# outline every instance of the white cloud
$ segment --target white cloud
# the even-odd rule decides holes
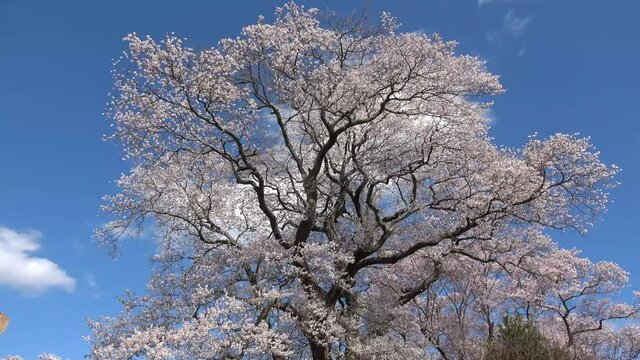
[[[19,232],[9,228],[0,226],[0,286],[8,286],[29,295],[36,295],[44,292],[53,287],[59,287],[72,292],[75,288],[76,280],[71,277],[55,263],[48,259],[32,256],[40,247],[40,233],[36,231]]]
[[[529,16],[521,17],[516,16],[513,10],[509,10],[505,15],[503,22],[504,30],[512,36],[517,37],[522,35],[533,20],[533,16],[527,15]]]

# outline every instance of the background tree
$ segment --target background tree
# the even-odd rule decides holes
[[[618,291],[626,281],[626,273],[578,259],[576,252],[561,250],[543,233],[545,228],[586,230],[604,209],[616,168],[602,163],[586,138],[559,134],[546,139],[531,138],[522,149],[504,149],[491,143],[485,118],[487,96],[502,92],[497,76],[488,73],[479,58],[454,54],[455,43],[417,33],[398,33],[396,20],[384,13],[376,25],[362,17],[319,16],[317,11],[289,3],[277,10],[274,23],[260,22],[244,28],[239,38],[222,40],[217,46],[197,52],[172,35],[160,42],[132,34],[126,37],[130,48],[116,65],[114,93],[107,114],[114,122],[114,138],[121,141],[132,171],[118,181],[122,192],[106,198],[105,209],[117,217],[97,233],[102,242],[113,247],[129,229],[150,221],[162,240],[147,294],[125,296],[121,315],[91,322],[93,359],[256,358],[362,358],[397,359],[435,357],[449,359],[482,357],[486,341],[494,336],[496,326],[507,312],[540,313],[545,336],[562,338],[567,348],[585,346],[581,341],[605,328],[608,320],[637,316],[637,306],[593,302]],[[611,284],[593,285],[600,273],[616,275]],[[567,313],[561,309],[569,302],[581,303]],[[623,333],[607,328],[614,337]]]
[[[552,344],[549,341],[538,329],[533,322],[529,320],[525,320],[521,317],[505,317],[499,327],[497,337],[489,341],[485,358],[487,360],[569,360],[571,357],[567,350]]]

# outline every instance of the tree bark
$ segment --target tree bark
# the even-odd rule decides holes
[[[309,341],[313,360],[330,360],[330,356],[329,347],[312,340]]]

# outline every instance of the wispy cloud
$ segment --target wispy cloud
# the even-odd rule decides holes
[[[527,48],[523,46],[517,53],[516,55],[519,57],[524,56],[526,52]]]
[[[40,232],[34,231],[20,232],[0,225],[0,286],[8,286],[28,295],[38,295],[53,287],[60,287],[68,291],[73,291],[77,281],[70,276],[55,263],[48,259],[34,256],[33,253],[40,249]]]
[[[73,249],[76,253],[81,254],[85,252],[85,245],[80,241],[76,239],[74,239],[71,245]]]
[[[493,108],[490,107],[486,109],[485,110],[483,114],[486,124],[491,127],[495,126],[497,123],[497,118],[493,109]]]
[[[480,7],[488,5],[496,5],[500,4],[505,5],[503,4],[522,3],[527,3],[536,2],[539,0],[477,0],[477,4],[479,8]]]
[[[533,16],[529,15],[521,17],[515,15],[514,10],[509,10],[505,15],[503,21],[503,25],[504,31],[514,37],[518,37],[522,35],[533,20]]]
[[[478,0],[476,4],[480,7],[486,5],[488,5],[494,3],[506,3],[514,1],[512,0]]]
[[[479,5],[477,6],[483,6],[491,3],[495,1],[496,0],[478,0],[477,4]]]
[[[488,31],[485,33],[487,42],[493,46],[498,46],[507,45],[511,47],[515,47],[514,51],[518,57],[524,56],[527,51],[526,44],[523,44],[521,38],[535,18],[531,15],[521,16],[516,15],[513,10],[509,10],[504,15],[501,28]],[[492,0],[484,0],[488,2]]]
[[[500,44],[502,35],[500,31],[488,31],[486,34],[486,38],[489,43],[493,45],[498,45]]]
[[[101,297],[102,293],[101,293],[99,288],[95,277],[93,273],[85,273],[85,280],[91,291],[91,295],[95,298],[97,298]]]

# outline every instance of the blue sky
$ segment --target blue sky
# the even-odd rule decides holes
[[[33,265],[33,272],[0,266],[0,310],[12,316],[10,327],[0,338],[0,356],[20,353],[30,360],[43,351],[58,353],[65,358],[80,359],[89,349],[80,337],[88,334],[85,318],[118,312],[116,297],[126,289],[142,290],[149,272],[150,244],[140,241],[124,245],[123,255],[115,261],[91,239],[93,230],[106,220],[99,210],[102,195],[116,191],[112,182],[125,169],[116,144],[100,140],[110,129],[102,115],[111,85],[111,63],[125,47],[121,39],[130,31],[160,37],[169,31],[188,38],[191,46],[201,48],[215,44],[218,39],[237,35],[242,26],[255,22],[259,14],[269,16],[281,1],[79,1],[55,1],[1,0],[0,7],[0,260]],[[495,99],[493,135],[497,143],[512,146],[522,145],[534,131],[543,136],[558,132],[589,134],[607,163],[615,163],[623,169],[618,179],[622,184],[613,192],[610,210],[586,237],[573,233],[557,234],[564,245],[580,247],[589,258],[615,260],[630,272],[634,288],[640,288],[640,245],[636,242],[640,197],[640,108],[636,105],[640,95],[640,26],[637,21],[640,5],[638,1],[522,0],[479,0],[359,1],[348,2],[303,1],[312,6],[346,11],[366,7],[373,16],[386,9],[401,19],[403,31],[439,32],[444,38],[460,41],[459,52],[484,57],[490,70],[499,74],[507,92]]]

